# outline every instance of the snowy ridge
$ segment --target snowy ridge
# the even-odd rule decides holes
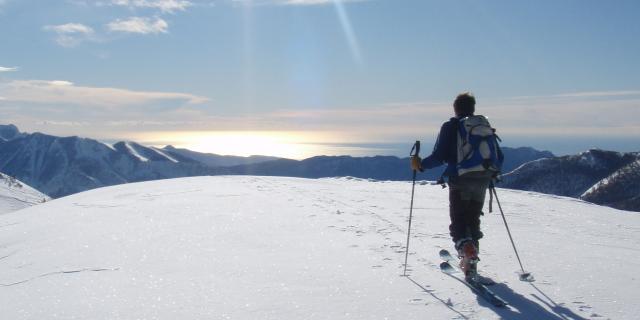
[[[638,313],[636,268],[640,263],[640,215],[569,199],[535,193],[498,189],[499,196],[526,269],[538,279],[530,284],[516,280],[518,267],[499,215],[486,213],[483,219],[484,238],[481,243],[481,272],[498,282],[492,289],[510,304],[507,308],[495,309],[477,298],[467,287],[440,272],[438,250],[453,247],[448,235],[448,191],[424,182],[416,184],[408,278],[402,277],[411,182],[370,182],[360,179],[304,179],[248,176],[219,176],[175,179],[123,185],[92,190],[0,216],[4,242],[0,249],[0,302],[6,319],[44,319],[53,314],[60,318],[101,319],[423,319],[529,319],[542,320],[573,319],[634,319]]]
[[[150,161],[149,160],[149,159],[140,155],[132,146],[129,142],[125,142],[125,145],[132,155],[141,161],[146,162]]]
[[[113,147],[113,145],[109,143],[101,142],[102,144],[106,146],[110,149],[114,151],[118,151]]]
[[[38,133],[32,134],[19,134],[13,139],[0,143],[0,171],[16,177],[24,182],[53,197],[59,197],[86,190],[105,186],[130,182],[186,176],[214,174],[214,170],[194,160],[166,152],[161,153],[133,142],[119,142],[112,145],[90,139],[75,137],[59,137]],[[4,126],[0,126],[0,133]]]
[[[170,161],[176,163],[180,162],[179,161],[172,157],[168,155],[159,149],[154,147],[150,148],[160,155],[164,157]]]
[[[615,181],[624,171],[622,169],[615,171],[615,172],[599,181],[581,195],[580,198],[582,198],[589,195],[589,194],[597,191],[597,189],[601,188],[608,185],[609,184],[613,181]],[[637,162],[636,160],[636,165],[640,164],[640,160],[638,160]]]
[[[599,198],[585,196],[604,186],[611,184],[614,180],[616,184],[622,179],[614,179],[618,176],[616,172],[640,159],[640,153],[623,153],[593,149],[576,155],[541,159],[526,163],[509,173],[502,176],[502,182],[499,186],[515,189],[540,192],[583,199],[599,204],[608,205],[612,203]],[[640,206],[616,206],[614,207],[629,210],[640,211]]]
[[[595,203],[599,203],[626,210],[640,211],[640,184],[637,183],[640,181],[640,158],[636,161],[626,165],[600,181],[582,195],[581,199]]]
[[[18,210],[50,200],[50,198],[22,182],[14,178],[1,173],[0,174],[0,214],[2,214]]]

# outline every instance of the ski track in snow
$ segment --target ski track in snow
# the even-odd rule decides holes
[[[90,272],[113,271],[117,271],[119,268],[84,268],[84,269],[61,271],[50,272],[43,274],[27,279],[8,284],[0,283],[0,286],[7,287],[23,284],[39,278],[55,275],[59,275],[79,273],[84,272]],[[4,257],[0,257],[0,259],[2,258]]]
[[[25,239],[24,234],[48,223],[46,219],[15,222],[17,217],[34,211],[23,211],[0,217],[0,225],[10,236],[0,241],[0,304],[14,306],[13,295],[33,300],[39,296],[29,286],[48,292],[54,288],[33,280],[46,277],[52,284],[58,283],[54,275],[76,276],[87,271],[115,271],[108,277],[121,286],[110,289],[127,293],[126,277],[133,277],[133,282],[143,284],[149,294],[164,281],[181,289],[190,282],[195,292],[206,292],[199,298],[217,305],[205,309],[184,290],[162,293],[188,305],[180,307],[193,317],[213,316],[222,319],[354,319],[576,319],[629,319],[640,310],[633,306],[635,287],[627,272],[640,266],[638,259],[627,261],[634,244],[638,244],[639,221],[634,215],[631,224],[611,224],[607,219],[618,213],[624,222],[628,213],[553,196],[497,189],[525,267],[537,277],[537,282],[528,283],[517,281],[518,267],[499,215],[486,212],[483,221],[484,238],[481,243],[481,272],[498,283],[490,288],[510,305],[505,308],[495,308],[440,271],[438,252],[440,248],[453,249],[448,233],[448,212],[447,191],[435,186],[417,183],[407,277],[402,277],[411,186],[408,182],[369,182],[356,179],[307,179],[260,177],[202,177],[150,183],[98,189],[45,204],[53,207],[62,201],[77,209],[82,219],[98,212],[101,223],[112,223],[112,212],[126,210],[132,217],[119,222],[122,226],[116,231],[103,231],[102,243],[73,244],[75,248],[61,248],[71,259],[39,260],[47,240],[37,235]],[[290,248],[293,259],[298,253],[297,242],[307,241],[285,221],[277,221],[278,232],[268,230],[267,235],[290,234],[292,239],[264,238],[251,246],[253,234],[262,234],[262,215],[279,216],[289,212],[306,225],[299,225],[314,238],[329,240],[328,244],[313,242],[307,245],[306,262],[251,261],[251,265],[239,264],[239,258],[222,247],[201,246],[201,242],[188,242],[187,237],[209,241],[196,233],[184,234],[191,216],[196,222],[213,214],[221,223],[213,237],[231,236],[234,240],[221,238],[213,243],[232,244],[239,250],[252,249],[262,259]],[[95,313],[83,314],[94,318],[175,318],[177,307],[165,304],[127,309],[111,296],[112,308],[91,306]],[[107,241],[125,246],[129,242],[142,247],[161,242],[140,256],[130,256],[127,251],[118,252],[127,259],[110,259],[88,250],[112,250]],[[244,300],[239,293],[247,285],[252,288],[253,298],[265,291],[279,300],[247,301],[245,308],[228,308]],[[175,255],[161,264],[164,268],[154,274],[133,268],[147,265],[147,259],[164,261],[163,251]],[[234,287],[220,286],[225,294],[213,300],[219,293],[206,293],[207,284],[236,280]],[[357,259],[346,262],[334,261],[331,256],[318,260],[316,255],[327,250],[342,258],[342,252]],[[607,284],[594,270],[612,270],[611,266],[621,269]],[[84,276],[79,281],[99,282],[94,289],[108,289],[111,282],[102,285],[98,273]],[[229,264],[240,268],[217,274],[200,269],[207,265],[214,270]],[[267,275],[246,285],[241,275],[254,277],[256,267]],[[182,210],[170,210],[154,218],[153,209],[171,208],[181,202]],[[245,222],[242,233],[228,233],[236,220]],[[279,269],[289,269],[288,265],[302,267],[289,276],[281,275]],[[221,256],[231,260],[223,264],[208,262],[206,258]],[[114,266],[109,268],[77,268],[84,260],[86,264]],[[290,283],[290,277],[309,280],[309,285]],[[29,319],[16,308],[15,319]],[[47,264],[54,266],[67,271],[47,271]],[[87,237],[87,233],[79,229],[78,241]],[[196,244],[200,253],[182,245]],[[87,253],[91,259],[76,254],[75,249]],[[148,220],[142,225],[134,222],[141,217]],[[334,280],[328,283],[316,282],[327,277]],[[315,295],[325,290],[328,296],[321,298]],[[79,283],[78,292],[90,290]],[[168,235],[179,242],[164,242]],[[200,276],[200,280],[190,279],[190,273]],[[173,223],[167,216],[182,217]],[[64,314],[65,303],[56,306]],[[78,222],[89,227],[93,221]],[[203,201],[211,202],[203,207],[197,204]],[[578,221],[567,227],[566,221]],[[144,295],[135,299],[146,302]],[[74,283],[70,276],[63,281]],[[346,301],[338,303],[334,296]],[[18,291],[5,292],[10,287]],[[39,246],[32,249],[26,244]]]

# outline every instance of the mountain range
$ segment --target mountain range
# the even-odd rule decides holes
[[[257,175],[286,176],[312,178],[344,176],[381,180],[411,180],[412,176],[408,159],[391,156],[360,157],[342,156],[319,156],[301,160],[284,159],[264,156],[240,157],[215,155],[167,146],[163,148],[149,147],[128,141],[122,141],[111,145],[92,139],[76,137],[60,137],[39,133],[22,133],[15,125],[0,125],[0,171],[17,178],[48,195],[55,198],[95,188],[125,183],[170,178],[209,175]],[[529,161],[552,156],[550,152],[535,150],[531,148],[503,148],[506,156],[505,170],[509,170]],[[443,169],[437,168],[419,175],[420,179],[435,180],[440,177]]]
[[[318,156],[299,161],[286,159],[230,167],[225,169],[227,174],[247,174],[277,176],[288,176],[310,178],[349,176],[381,180],[412,180],[412,173],[409,169],[409,159],[390,156],[358,157],[342,156]],[[503,165],[503,171],[508,172],[529,161],[554,156],[550,151],[539,151],[529,147],[512,148],[504,147],[505,161]],[[418,174],[418,179],[431,180],[439,180],[444,170],[444,165]]]
[[[635,152],[625,153],[593,149],[574,155],[545,158],[529,162],[502,176],[501,187],[522,190],[532,191],[576,198],[595,203],[625,210],[640,211],[640,153]]]

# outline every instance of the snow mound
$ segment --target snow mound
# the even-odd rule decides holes
[[[27,185],[21,181],[7,175],[0,173],[0,214],[2,214],[18,210],[41,203],[50,199],[49,197]]]
[[[438,250],[452,247],[448,234],[448,194],[438,186],[416,184],[409,261],[409,277],[402,277],[411,182],[371,182],[353,179],[306,179],[248,176],[218,176],[155,181],[115,186],[87,191],[16,212],[0,215],[0,302],[4,319],[346,319],[634,319],[640,310],[636,300],[640,216],[567,198],[510,190],[497,190],[524,264],[537,280],[534,284],[517,281],[518,266],[499,215],[486,213],[483,219],[485,237],[482,242],[480,271],[499,283],[491,288],[511,305],[499,310],[478,299],[465,285],[440,272]]]

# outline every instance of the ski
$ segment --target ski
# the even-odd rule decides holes
[[[442,249],[439,253],[441,259],[447,262],[448,262],[449,266],[452,270],[450,271],[452,272],[456,270],[462,272],[458,265],[459,259],[456,258],[451,255],[448,250],[444,249]],[[490,278],[479,275],[476,276],[478,283],[479,281],[482,285],[489,286],[496,284],[496,282]]]
[[[439,265],[442,272],[466,285],[475,293],[480,297],[495,307],[504,307],[508,304],[485,286],[482,282],[482,278],[470,279],[463,279],[458,276],[459,274],[463,274],[460,268],[449,263],[459,261],[451,255],[447,250],[444,249],[440,251],[440,256],[444,261]],[[491,279],[483,278],[490,280],[492,284],[496,284]]]

